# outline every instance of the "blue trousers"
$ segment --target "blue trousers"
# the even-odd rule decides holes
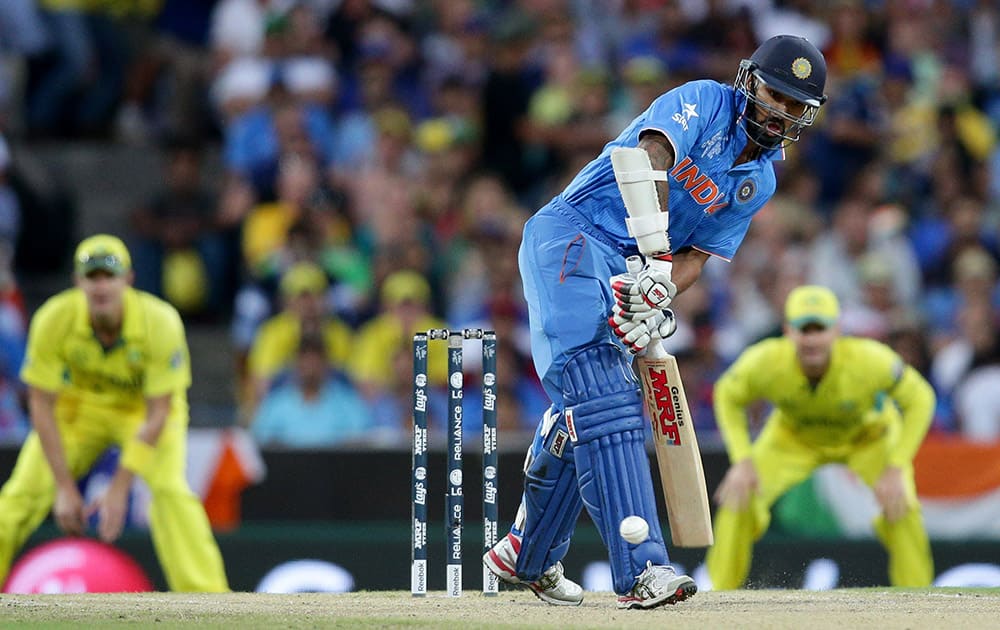
[[[597,238],[585,235],[564,211],[557,209],[559,201],[553,201],[535,214],[526,224],[519,253],[519,264],[524,293],[529,309],[532,355],[536,370],[549,397],[558,409],[562,409],[562,369],[573,350],[599,343],[619,343],[606,322],[615,301],[608,281],[611,276],[625,271],[624,257],[617,249]]]

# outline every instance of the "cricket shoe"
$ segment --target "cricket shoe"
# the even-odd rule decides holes
[[[697,585],[691,578],[685,575],[678,575],[670,565],[655,565],[647,561],[647,566],[637,578],[637,582],[627,594],[618,596],[617,607],[621,609],[649,609],[668,604],[672,605],[685,600],[697,593]]]
[[[579,585],[565,577],[561,561],[548,568],[537,580],[530,582],[523,581],[516,574],[515,568],[521,544],[521,539],[510,533],[483,555],[483,562],[490,571],[507,584],[524,586],[529,589],[541,600],[551,605],[570,606],[580,605],[583,600],[583,590]]]

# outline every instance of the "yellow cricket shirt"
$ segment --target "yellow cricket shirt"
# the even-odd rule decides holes
[[[145,399],[174,392],[170,416],[187,415],[186,389],[191,385],[190,359],[182,321],[173,306],[149,294],[130,288],[125,289],[122,333],[117,343],[106,350],[99,342],[90,323],[85,296],[81,290],[74,288],[62,292],[47,300],[31,318],[26,357],[20,375],[26,384],[59,394],[59,404],[75,406],[79,415],[106,414],[109,409],[128,415],[145,413]]]
[[[250,374],[269,379],[291,362],[297,352],[301,335],[301,325],[297,317],[291,313],[283,312],[272,317],[262,324],[253,342],[248,359]],[[352,353],[352,331],[343,321],[330,317],[324,324],[323,333],[328,358],[332,365],[345,370]]]
[[[895,404],[903,419],[900,437],[890,456],[890,464],[902,465],[912,460],[931,423],[935,399],[933,390],[924,378],[888,347],[874,340],[842,336],[834,342],[830,367],[814,388],[800,368],[792,341],[783,337],[762,341],[748,348],[716,383],[714,393],[716,419],[732,461],[737,462],[751,455],[746,405],[758,400],[766,400],[777,409],[776,417],[806,445],[822,448],[847,447],[883,433],[880,428],[890,421],[886,414],[878,413],[886,404]]]

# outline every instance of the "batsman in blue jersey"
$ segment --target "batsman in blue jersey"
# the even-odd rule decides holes
[[[574,178],[565,190],[535,214],[526,224],[518,259],[530,316],[533,359],[552,404],[538,427],[526,462],[523,500],[510,533],[484,555],[484,564],[505,582],[529,587],[541,600],[557,605],[580,605],[582,588],[564,576],[561,564],[582,508],[586,507],[608,550],[618,607],[646,609],[682,601],[697,592],[695,581],[672,570],[659,523],[646,450],[641,389],[632,369],[630,353],[640,353],[652,339],[670,336],[675,327],[670,300],[696,282],[709,255],[731,260],[743,240],[753,216],[776,191],[773,163],[814,119],[825,98],[826,63],[821,53],[805,39],[784,35],[767,40],[739,66],[734,87],[707,80],[689,82],[660,96]],[[628,516],[642,517],[650,527],[646,539],[629,543],[619,535],[619,523]],[[639,155],[644,166],[623,171],[611,156],[620,147],[632,148],[631,156]],[[625,257],[642,254],[645,265],[636,275],[626,273]]]

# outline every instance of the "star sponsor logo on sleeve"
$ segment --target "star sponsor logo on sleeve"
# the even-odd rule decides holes
[[[682,111],[675,113],[671,118],[680,125],[684,131],[688,131],[689,127],[689,122],[691,118],[700,117],[696,111],[697,104],[685,103],[682,102]]]

